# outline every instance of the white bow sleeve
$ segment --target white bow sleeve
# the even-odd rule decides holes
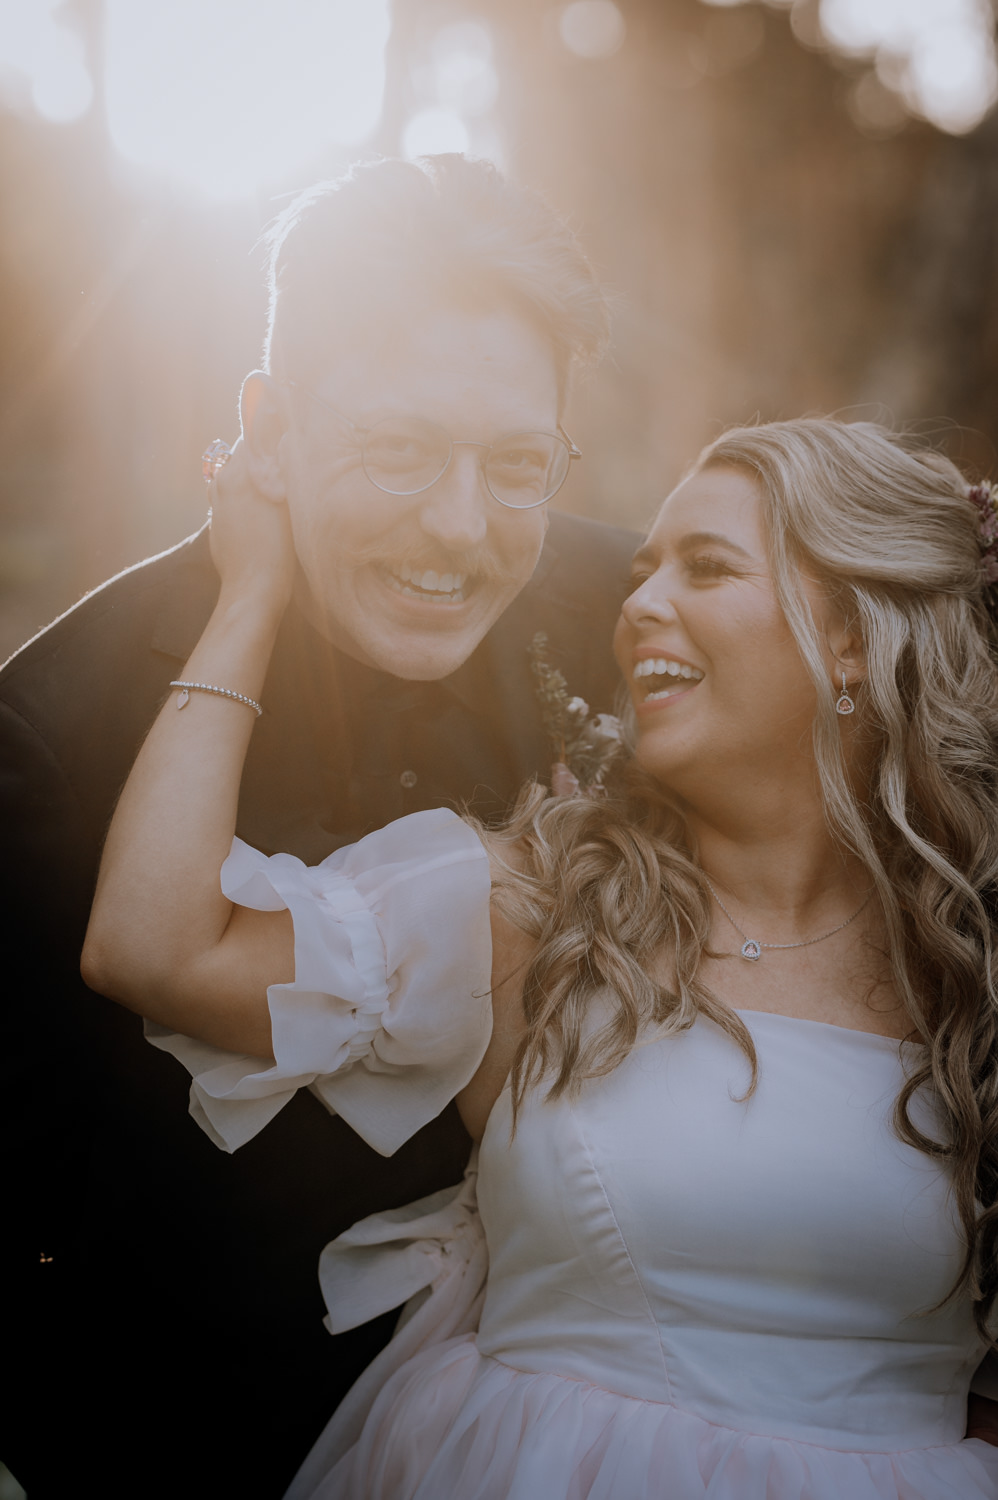
[[[393,1337],[349,1390],[298,1472],[283,1500],[307,1500],[318,1493],[323,1479],[361,1435],[364,1424],[392,1376],[420,1351],[477,1331],[484,1299],[488,1269],[488,1250],[477,1207],[477,1151],[474,1147],[463,1182],[405,1207],[362,1220],[324,1248],[318,1274],[329,1313],[325,1321],[332,1334],[342,1332],[406,1302]]]
[[[383,1155],[389,1155],[441,1110],[475,1073],[491,1037],[490,871],[487,853],[474,831],[450,810],[412,813],[309,868],[288,853],[266,857],[236,838],[221,873],[223,892],[236,904],[259,910],[289,909],[294,925],[295,979],[268,989],[275,1059],[238,1056],[146,1022],[147,1040],[179,1059],[192,1075],[191,1114],[219,1147],[231,1152],[257,1134],[301,1087],[307,1087]]]

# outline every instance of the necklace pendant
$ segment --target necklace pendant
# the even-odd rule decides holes
[[[747,939],[743,944],[740,951],[743,958],[750,961],[758,961],[762,955],[762,946],[757,940],[751,939]]]

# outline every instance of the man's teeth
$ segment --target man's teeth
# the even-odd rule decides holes
[[[395,588],[408,597],[445,602],[463,602],[465,596],[463,591],[467,578],[466,574],[447,572],[440,574],[435,570],[413,570],[409,564],[404,564],[398,571],[388,570],[388,577]]]

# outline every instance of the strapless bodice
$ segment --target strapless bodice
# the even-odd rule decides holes
[[[478,1338],[479,1351],[521,1371],[551,1371],[639,1399],[670,1404],[725,1426],[848,1449],[908,1448],[956,1442],[964,1431],[968,1382],[983,1354],[966,1297],[945,1302],[960,1267],[960,1236],[949,1187],[940,1167],[896,1137],[890,1119],[910,1047],[873,1035],[767,1013],[742,1013],[758,1049],[760,1069],[757,1091],[745,1100],[749,1065],[732,1040],[706,1020],[679,1037],[647,1041],[607,1078],[587,1083],[577,1098],[548,1102],[536,1091],[525,1101],[511,1142],[508,1093],[493,1113],[480,1154],[479,1202],[490,1254],[489,1286]],[[919,1123],[935,1126],[923,1103]]]

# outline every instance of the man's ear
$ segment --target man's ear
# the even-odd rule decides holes
[[[276,382],[265,372],[253,371],[244,379],[240,395],[241,432],[247,453],[250,475],[257,489],[270,500],[280,502],[286,499],[286,483],[280,448],[286,429],[284,408]]]

